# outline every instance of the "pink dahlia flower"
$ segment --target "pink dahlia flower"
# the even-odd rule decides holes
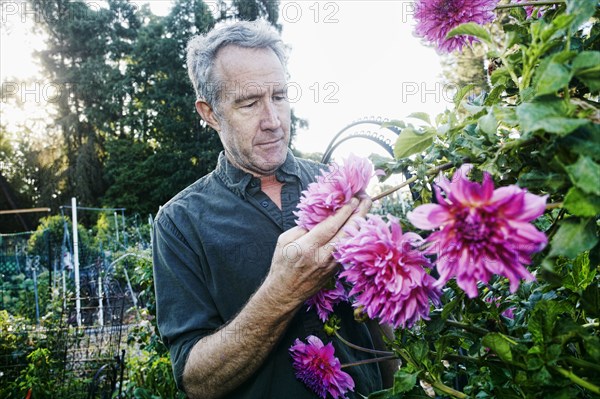
[[[435,42],[441,50],[448,53],[458,49],[460,50],[465,45],[469,45],[476,40],[474,37],[462,35],[447,39],[446,36],[452,29],[464,23],[470,22],[474,22],[481,25],[490,22],[494,19],[495,15],[493,11],[499,0],[418,0],[415,6],[416,34],[431,42]]]
[[[293,366],[296,373],[296,377],[323,399],[329,394],[335,399],[340,398],[346,398],[346,392],[354,390],[354,382],[349,374],[341,370],[341,365],[339,360],[334,355],[334,348],[331,342],[326,345],[317,337],[312,335],[307,338],[307,345],[297,338],[294,344],[288,349],[293,359]]]
[[[429,318],[430,299],[437,303],[439,299],[439,289],[434,287],[435,279],[428,274],[424,268],[430,266],[428,259],[416,247],[424,241],[415,233],[402,233],[401,227],[397,219],[390,216],[388,224],[379,216],[370,214],[368,219],[359,221],[358,226],[346,229],[347,235],[337,246],[334,256],[344,267],[339,276],[353,286],[348,296],[355,296],[355,307],[362,307],[364,312],[372,319],[378,318],[383,322],[394,326],[411,327],[417,320]]]
[[[336,279],[334,288],[324,288],[310,298],[305,303],[309,311],[313,306],[322,322],[326,322],[329,316],[333,311],[333,306],[336,304],[347,300],[347,296],[343,285]]]
[[[308,230],[312,229],[315,225],[324,220],[350,201],[356,195],[365,191],[371,178],[374,174],[373,164],[366,158],[361,158],[352,154],[345,160],[343,165],[339,166],[334,164],[327,170],[322,171],[321,175],[317,177],[317,181],[308,185],[307,190],[303,191],[303,195],[298,206],[298,210],[294,213],[297,217],[297,225]]]
[[[436,284],[440,286],[455,276],[459,287],[472,299],[478,295],[477,285],[479,281],[487,283],[493,274],[502,275],[509,279],[511,293],[517,289],[521,279],[533,280],[534,276],[523,266],[531,263],[531,255],[543,249],[547,243],[547,237],[535,228],[530,222],[544,213],[547,196],[540,197],[527,192],[515,185],[495,189],[490,174],[484,173],[482,184],[471,182],[465,177],[473,165],[463,165],[454,175],[452,182],[441,175],[434,189],[438,204],[421,205],[407,215],[414,226],[427,230],[438,229],[425,240],[431,244],[427,252],[438,254],[437,266],[440,277]]]

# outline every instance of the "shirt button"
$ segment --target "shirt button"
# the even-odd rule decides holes
[[[257,179],[252,179],[250,183],[251,188],[252,187],[256,187],[258,184]]]
[[[268,201],[265,200],[261,202],[261,205],[265,208],[267,208],[269,205]]]

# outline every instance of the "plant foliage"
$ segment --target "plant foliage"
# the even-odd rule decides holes
[[[393,388],[371,394],[368,398],[402,398],[425,397],[427,392],[447,397],[500,398],[590,398],[600,396],[600,328],[600,243],[600,110],[598,106],[600,87],[600,11],[594,1],[568,0],[528,16],[523,6],[498,10],[493,27],[467,23],[452,29],[447,36],[468,35],[477,38],[497,67],[489,73],[489,90],[475,93],[472,86],[457,90],[454,108],[432,118],[419,118],[424,122],[416,127],[398,120],[392,123],[403,129],[395,148],[396,161],[381,166],[390,171],[406,168],[418,178],[415,184],[421,195],[414,206],[432,201],[433,168],[448,163],[457,167],[464,163],[473,163],[477,171],[490,173],[498,187],[515,184],[537,195],[548,195],[547,212],[534,223],[548,236],[549,246],[535,257],[529,268],[537,281],[522,284],[516,292],[510,293],[507,281],[499,277],[480,287],[478,297],[470,299],[452,282],[444,288],[441,306],[434,308],[429,321],[422,321],[411,329],[398,329],[390,346],[402,360],[402,366],[396,374]]]

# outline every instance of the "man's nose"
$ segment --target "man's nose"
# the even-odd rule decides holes
[[[261,125],[261,129],[268,130],[273,130],[279,128],[281,125],[281,121],[280,121],[277,108],[273,101],[266,101],[262,111]]]

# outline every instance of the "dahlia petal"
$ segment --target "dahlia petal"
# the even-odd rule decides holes
[[[415,227],[426,230],[431,230],[439,227],[452,217],[451,216],[444,207],[437,204],[425,204],[419,206],[412,211],[407,213],[407,217],[409,220]]]
[[[321,321],[326,322],[333,310],[333,306],[338,303],[347,300],[347,297],[343,286],[338,279],[335,282],[334,288],[323,288],[305,302],[308,311],[314,307]]]
[[[451,182],[440,172],[437,177],[434,181],[436,186],[440,188],[445,192],[449,192],[452,191],[451,188]]]
[[[510,201],[515,199],[515,196],[519,194],[523,190],[515,185],[508,185],[510,186],[501,187],[495,190],[492,197],[490,202],[498,204],[501,203],[506,202],[510,203]]]
[[[523,210],[522,208],[522,212],[518,219],[524,221],[531,221],[536,219],[540,216],[545,212],[548,195],[540,196],[535,195],[530,193],[525,193],[525,205]]]
[[[513,228],[515,232],[517,237],[523,240],[523,244],[531,244],[533,243],[542,245],[543,246],[536,251],[533,252],[537,252],[543,248],[547,242],[547,238],[544,233],[540,232],[536,227],[528,223],[517,221],[508,221],[507,224]]]

